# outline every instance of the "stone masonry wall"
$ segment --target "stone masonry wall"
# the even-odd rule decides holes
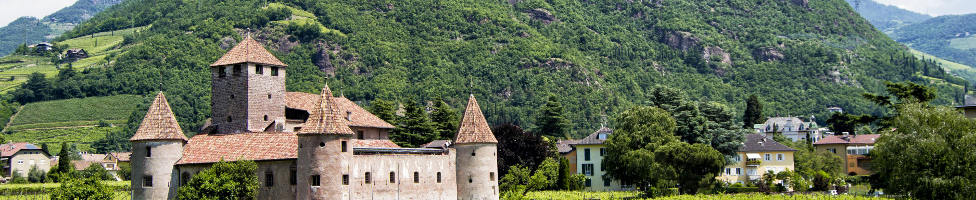
[[[354,155],[349,171],[350,175],[351,195],[350,199],[359,200],[406,199],[441,200],[457,200],[457,186],[455,177],[454,152],[450,150],[450,154],[443,155]],[[370,173],[370,182],[366,182],[366,172]],[[391,181],[391,172],[394,177]],[[438,173],[441,178],[438,182]],[[417,176],[415,181],[414,172]]]
[[[275,119],[285,120],[285,109],[286,104],[285,93],[285,68],[276,66],[259,65],[249,63],[247,66],[247,91],[246,95],[247,99],[247,109],[248,131],[255,132],[263,132]],[[263,67],[261,75],[256,73],[258,65]],[[272,74],[273,68],[277,68],[277,74]]]
[[[258,178],[259,186],[258,188],[257,199],[267,200],[270,199],[296,199],[296,185],[291,184],[291,171],[295,170],[297,174],[296,159],[289,159],[287,160],[261,161],[256,161],[257,165],[256,174]],[[178,178],[178,186],[187,182],[200,172],[210,167],[212,164],[198,164],[196,165],[183,165],[177,167],[180,175]],[[272,186],[267,186],[266,173],[270,171],[272,175]]]
[[[246,98],[248,80],[244,74],[244,68],[242,65],[242,74],[234,75],[232,64],[227,66],[211,67],[212,81],[212,100],[212,123],[217,126],[217,133],[232,133],[241,132],[248,129],[245,121],[247,103]],[[220,69],[224,71],[225,76],[219,76]]]
[[[457,191],[459,200],[495,200],[499,199],[499,195],[497,165],[497,149],[495,144],[456,144],[455,147],[457,152],[456,161],[457,168],[456,172],[457,180]]]
[[[134,142],[132,146],[131,163],[131,177],[132,199],[138,200],[149,199],[174,199],[177,187],[177,177],[173,176],[174,171],[174,165],[181,157],[183,153],[183,142],[175,140],[173,141],[156,141]],[[152,176],[152,187],[144,187],[144,178],[147,176]],[[152,150],[150,157],[146,157],[146,153],[147,145]]]

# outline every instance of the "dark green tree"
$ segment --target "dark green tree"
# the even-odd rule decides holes
[[[30,168],[30,169],[28,173],[28,181],[32,183],[41,183],[45,182],[48,173],[40,169],[35,165]]]
[[[52,192],[50,196],[52,200],[94,200],[113,199],[114,192],[108,186],[103,184],[99,179],[93,178],[82,179],[72,178],[67,178],[61,182],[60,186]]]
[[[458,115],[458,112],[449,105],[443,101],[439,101],[431,114],[431,119],[433,122],[438,136],[437,140],[454,140],[455,135],[459,128],[458,125],[460,122]]]
[[[370,107],[370,112],[380,118],[392,124],[395,124],[397,106],[395,102],[379,99],[374,99],[371,103]]]
[[[676,124],[670,113],[660,108],[645,106],[639,106],[624,111],[615,118],[616,126],[614,133],[605,142],[607,153],[602,165],[610,176],[622,181],[635,184],[637,189],[646,193],[651,192],[654,188],[667,187],[673,185],[672,176],[675,172],[670,171],[670,164],[661,162],[656,159],[655,150],[669,143],[680,142],[678,137],[674,135]]]
[[[499,176],[503,176],[508,173],[507,169],[511,166],[519,165],[528,167],[532,170],[547,158],[556,156],[559,154],[551,143],[547,141],[540,135],[525,131],[518,126],[511,124],[505,124],[492,127],[492,132],[498,140],[498,156]]]
[[[900,114],[891,120],[891,129],[884,131],[871,152],[876,172],[879,176],[886,193],[911,194],[913,198],[926,199],[969,199],[976,195],[976,178],[971,174],[976,174],[976,168],[972,167],[976,160],[976,133],[976,121],[967,118],[958,111],[949,107],[931,107],[924,104],[900,104]]]
[[[563,106],[555,95],[550,95],[544,105],[537,111],[537,115],[535,123],[536,132],[546,136],[562,138],[567,136],[569,126],[569,122],[565,115]]]
[[[670,173],[668,179],[675,180],[679,185],[679,190],[684,194],[696,194],[702,188],[712,185],[716,181],[715,176],[721,172],[721,168],[726,165],[725,158],[721,153],[704,144],[690,144],[682,142],[674,142],[663,146],[655,151],[655,161],[671,165],[665,171]]]
[[[98,164],[93,164],[78,173],[84,178],[92,178],[100,180],[114,180],[113,176],[108,172],[105,168]]]
[[[857,127],[868,124],[872,123],[876,119],[869,115],[856,115],[848,113],[833,113],[830,118],[826,121],[830,129],[839,134],[845,132],[851,133],[855,133]]]
[[[746,102],[746,106],[745,110],[743,114],[743,124],[742,128],[749,129],[753,128],[754,124],[762,123],[762,111],[763,107],[757,96],[753,94],[749,96]]]
[[[391,135],[391,140],[398,145],[405,147],[416,147],[431,141],[435,138],[437,138],[437,133],[434,124],[430,120],[422,107],[415,104],[408,104],[406,107],[406,115],[397,121],[398,124]]]
[[[252,161],[235,161],[233,162],[219,161],[207,169],[202,171],[194,176],[184,185],[179,187],[176,199],[255,199],[257,194],[259,185],[258,178],[256,174],[257,164]]]
[[[48,145],[48,143],[42,143],[41,145],[42,151],[48,154],[49,156],[51,152],[50,151]]]

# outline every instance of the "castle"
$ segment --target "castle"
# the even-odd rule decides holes
[[[190,138],[185,137],[163,93],[158,93],[132,139],[131,176],[132,199],[174,199],[179,186],[185,184],[196,174],[219,161],[252,160],[257,163],[256,174],[259,180],[258,199],[449,199],[475,200],[499,198],[496,140],[487,123],[474,96],[470,97],[453,144],[448,143],[437,148],[401,148],[389,140],[389,133],[394,126],[373,115],[344,97],[335,97],[326,85],[320,95],[285,91],[285,65],[249,36],[210,66],[212,77],[212,117],[200,133]]]

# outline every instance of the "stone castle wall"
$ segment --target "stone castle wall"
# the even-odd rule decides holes
[[[245,101],[247,92],[248,82],[244,74],[244,69],[242,66],[242,74],[234,75],[233,64],[226,66],[211,67],[212,83],[211,109],[212,111],[212,123],[217,126],[217,133],[231,133],[240,132],[247,129],[246,121],[243,117],[246,115],[247,101]],[[220,76],[220,70],[224,71],[224,76]]]
[[[257,65],[248,63],[247,66],[247,74],[248,78],[247,83],[248,88],[246,94],[248,99],[247,108],[248,131],[255,132],[263,132],[275,119],[285,120],[286,99],[285,98],[285,68],[275,66]],[[262,74],[257,74],[255,69],[259,66],[263,67]],[[272,74],[273,68],[277,68],[277,74]]]
[[[352,151],[351,135],[324,135],[316,134],[314,135],[299,135],[298,142],[299,144],[297,165],[298,171],[298,186],[297,193],[298,199],[334,200],[339,199],[349,199],[350,192],[349,185],[342,185],[342,174],[349,174],[349,167],[351,163]],[[319,187],[312,184],[314,175],[318,175]],[[346,143],[344,151],[342,147],[342,143]]]
[[[405,154],[391,155],[353,155],[349,171],[350,175],[350,186],[351,194],[349,199],[360,200],[407,199],[442,200],[457,200],[457,185],[455,176],[454,151],[449,151],[449,154],[439,155]],[[370,181],[366,182],[366,173],[370,174]]]
[[[145,141],[143,142],[134,142],[132,145],[133,150],[131,156],[131,177],[132,199],[174,199],[178,182],[177,177],[172,175],[175,173],[174,165],[181,157],[183,153],[183,141]],[[148,187],[144,186],[144,182],[147,176],[152,176],[152,186]],[[150,157],[146,157],[147,153],[147,147],[152,150]]]
[[[456,160],[457,168],[456,172],[457,180],[457,191],[459,200],[482,200],[486,199],[495,200],[499,199],[497,160],[497,148],[495,144],[488,144],[479,143],[475,144],[456,144],[455,146],[457,153]]]
[[[257,166],[256,173],[259,183],[257,199],[296,199],[296,184],[292,184],[292,171],[297,172],[296,160],[292,159],[286,160],[262,161],[256,161]],[[186,183],[200,172],[209,168],[212,164],[198,164],[196,165],[186,165],[178,166],[177,172],[180,173],[178,185],[182,185]],[[267,174],[270,172],[272,180],[270,186],[268,185]],[[296,181],[297,184],[297,176]]]

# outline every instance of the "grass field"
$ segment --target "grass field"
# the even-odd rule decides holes
[[[964,50],[972,49],[976,49],[976,36],[972,37],[961,38],[951,39],[950,42],[950,47],[952,48]]]
[[[274,21],[273,23],[285,26],[292,22],[303,25],[308,24],[314,24],[318,26],[320,30],[323,34],[331,34],[342,37],[346,37],[346,35],[340,31],[326,27],[317,21],[316,17],[313,13],[279,3],[270,3],[267,8],[284,8],[289,9],[292,13],[290,19]]]
[[[973,67],[966,65],[946,60],[940,58],[923,52],[912,49],[911,48],[911,52],[917,57],[927,59],[932,59],[941,64],[942,64],[943,67],[949,71],[960,70],[969,70],[976,71]]]
[[[785,195],[775,194],[771,195],[755,194],[726,194],[722,195],[685,195],[656,198],[652,198],[655,200],[698,200],[702,199],[729,200],[876,200],[887,199],[885,198],[876,198],[845,195],[833,195],[835,196],[819,194]],[[547,200],[569,200],[598,199],[602,200],[621,199],[631,199],[639,194],[636,192],[597,192],[575,191],[539,191],[528,193],[524,199]]]
[[[119,124],[123,123],[136,108],[137,104],[142,101],[142,97],[135,95],[115,95],[117,96],[96,97],[69,99],[39,102],[26,104],[16,115],[5,130],[9,132],[13,131],[37,129],[61,127],[92,126],[97,125],[99,120],[104,120],[110,123]]]

